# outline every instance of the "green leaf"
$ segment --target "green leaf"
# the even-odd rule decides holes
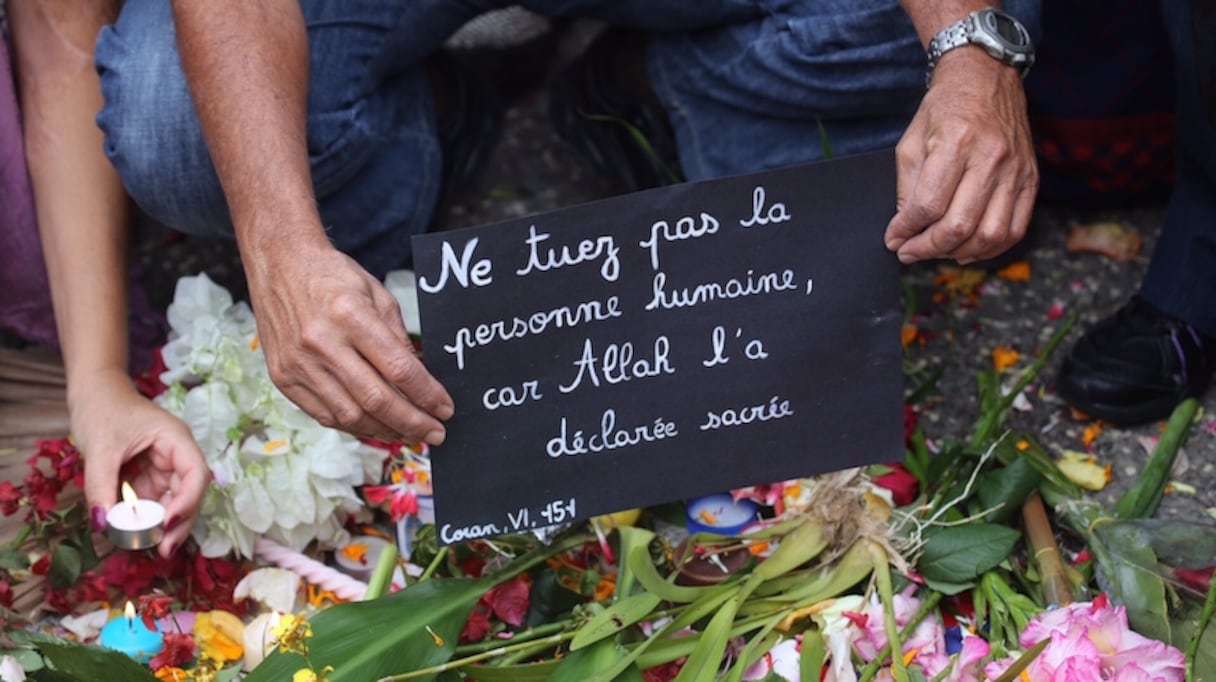
[[[925,579],[926,585],[931,589],[941,593],[946,596],[951,596],[959,594],[968,590],[975,586],[975,581],[961,582],[952,582],[933,579]]]
[[[1192,679],[1200,681],[1216,681],[1216,618],[1211,619],[1201,637],[1193,659],[1194,675]],[[1201,610],[1198,605],[1191,605],[1172,619],[1172,645],[1183,651],[1187,651],[1195,634]]]
[[[822,632],[816,628],[803,633],[803,639],[800,654],[800,679],[810,681],[819,679],[827,655],[826,646]]]
[[[648,549],[650,543],[656,535],[651,531],[630,526],[624,526],[617,529],[618,547],[618,557],[628,558],[636,548]],[[615,587],[614,600],[619,600],[632,595],[635,579],[628,561],[619,561],[619,569]]]
[[[990,510],[984,518],[989,522],[1003,524],[1015,515],[1032,492],[1036,490],[1041,480],[1040,476],[1027,460],[1018,457],[1007,466],[993,469],[984,472],[978,477],[977,500],[983,510]]]
[[[17,571],[28,569],[30,565],[28,554],[24,551],[11,549],[0,550],[0,570]]]
[[[576,651],[611,636],[640,621],[653,612],[661,601],[659,596],[650,592],[640,592],[613,604],[590,619],[585,625],[580,628],[570,645],[571,650]]]
[[[98,678],[98,671],[106,671],[106,679],[128,682],[154,681],[155,679],[147,667],[136,662],[129,657],[116,651],[93,645],[80,645],[56,641],[42,640],[37,642],[37,647],[54,671],[63,675],[68,679],[84,682],[95,682]]]
[[[721,665],[730,634],[732,624],[739,605],[738,595],[731,599],[712,617],[702,633],[700,639],[677,676],[674,682],[713,682]]]
[[[16,660],[23,670],[27,673],[43,668],[45,664],[40,654],[33,649],[27,648],[21,648],[17,649],[0,649],[0,657],[9,656]]]
[[[543,624],[556,622],[566,617],[575,606],[587,602],[583,596],[562,584],[553,570],[542,571],[534,580],[530,592],[530,605],[525,624],[529,627],[535,627]]]
[[[80,551],[64,542],[60,542],[55,549],[52,556],[48,577],[52,585],[58,588],[65,588],[75,584],[81,573],[82,564]]]
[[[584,682],[600,671],[616,663],[625,657],[627,652],[615,642],[611,640],[601,640],[594,645],[572,652],[563,659],[547,682]],[[642,682],[643,676],[635,665],[631,665],[615,678],[613,682]]]
[[[627,560],[634,576],[643,587],[663,600],[679,603],[686,603],[694,601],[707,592],[715,591],[722,585],[701,587],[682,586],[672,583],[660,576],[649,554],[648,548],[644,545],[632,547]]]
[[[311,620],[314,635],[309,641],[309,660],[317,670],[330,664],[335,669],[328,676],[329,682],[364,681],[439,665],[449,660],[468,615],[479,598],[498,581],[496,577],[478,579],[449,578],[419,582],[403,590],[374,600],[336,605],[318,613]],[[304,663],[298,655],[285,653],[276,650],[246,678],[246,682],[279,682],[289,679]],[[418,680],[434,679],[431,674]]]
[[[1158,573],[1156,556],[1134,526],[1117,523],[1103,523],[1096,526],[1088,544],[1098,562],[1101,577],[1105,579],[1105,587],[1114,603],[1126,605],[1129,624],[1139,633],[1163,641],[1171,641],[1171,632],[1164,581]]]
[[[460,669],[468,679],[478,682],[547,682],[561,661],[552,659],[544,661],[501,666],[485,665],[476,665],[466,666]]]
[[[213,682],[232,682],[238,679],[241,674],[242,670],[240,665],[234,665],[220,670],[216,673],[212,681]]]
[[[1006,527],[987,523],[968,523],[939,530],[927,536],[917,568],[919,573],[926,579],[949,583],[972,580],[1006,559],[1011,553],[1019,537],[1018,532]]]

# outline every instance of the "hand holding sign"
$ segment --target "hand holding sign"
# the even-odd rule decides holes
[[[435,493],[440,541],[447,543],[524,530],[632,507],[893,459],[902,453],[898,264],[881,242],[894,188],[891,152],[820,164],[654,190],[490,226],[415,237],[426,364],[453,396],[457,411],[448,425],[448,440],[434,453]]]

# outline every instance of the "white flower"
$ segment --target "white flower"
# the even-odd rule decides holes
[[[169,388],[158,400],[163,407],[181,418],[191,429],[214,475],[193,532],[204,556],[219,556],[234,552],[249,558],[258,537],[264,535],[298,551],[315,540],[327,545],[343,538],[342,519],[365,508],[353,488],[378,478],[384,454],[341,432],[322,426],[286,398],[271,382],[256,334],[256,322],[247,305],[233,302],[229,293],[202,275],[180,280],[169,313],[172,337],[163,350],[167,369],[161,377]]]
[[[384,284],[386,288],[396,299],[400,308],[406,329],[410,334],[421,335],[421,326],[415,274],[412,270],[398,270],[387,273]]]
[[[18,661],[12,655],[4,655],[0,660],[0,682],[23,682],[27,679],[24,670]]]

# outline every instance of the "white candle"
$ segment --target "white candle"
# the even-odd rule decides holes
[[[377,537],[369,535],[362,535],[354,537],[348,544],[335,551],[334,558],[341,569],[349,575],[361,580],[367,580],[373,571],[383,551],[389,546],[389,542]]]
[[[127,481],[122,483],[122,500],[109,509],[106,516],[109,538],[119,549],[138,550],[154,547],[163,539],[163,524],[165,517],[165,509],[161,504],[153,500],[139,499]]]

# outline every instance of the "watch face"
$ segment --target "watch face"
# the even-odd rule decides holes
[[[1028,41],[1020,26],[1010,17],[1002,13],[992,12],[986,12],[983,19],[990,31],[1011,45],[1016,46],[1026,46]]]

